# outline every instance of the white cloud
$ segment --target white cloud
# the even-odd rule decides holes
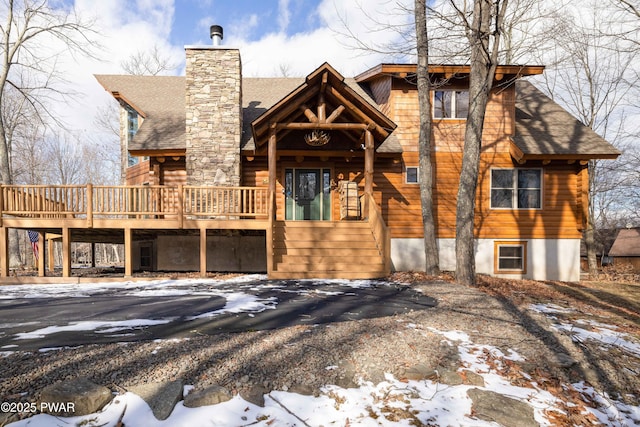
[[[286,32],[288,25],[289,27],[290,18],[291,14],[289,8],[289,0],[278,0],[278,7],[279,13],[278,20],[280,32]]]
[[[322,0],[315,11],[308,11],[321,21],[316,29],[291,36],[281,31],[267,34],[257,41],[252,41],[244,34],[235,33],[229,36],[227,44],[240,48],[243,62],[243,72],[245,76],[276,76],[280,66],[285,66],[291,75],[304,76],[326,61],[330,63],[345,76],[353,76],[390,57],[382,53],[354,49],[357,40],[348,38],[343,34],[349,32],[359,37],[361,42],[378,47],[397,39],[398,35],[394,29],[413,21],[410,13],[402,10],[396,5],[400,2],[385,0],[374,0],[350,2],[342,2],[334,0]],[[381,22],[393,29],[387,31],[379,30]]]

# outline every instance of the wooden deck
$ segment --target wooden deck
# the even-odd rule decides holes
[[[44,248],[44,233],[54,233],[62,235],[63,259],[63,277],[70,277],[72,229],[74,241],[125,243],[125,277],[132,275],[131,243],[134,229],[149,232],[156,230],[197,231],[201,236],[201,243],[206,249],[206,231],[214,229],[241,230],[266,230],[269,226],[269,194],[267,188],[250,187],[156,186],[96,186],[88,184],[84,185],[50,186],[44,185],[0,185],[0,260],[0,277],[8,277],[9,273],[7,252],[9,228],[38,230],[41,234],[40,248]],[[44,257],[39,257],[39,276],[45,276]],[[206,251],[201,251],[201,264],[206,266]]]
[[[94,186],[90,184],[84,186],[0,185],[0,277],[7,278],[9,274],[8,256],[8,230],[12,228],[36,230],[40,233],[40,248],[45,248],[45,233],[61,234],[63,263],[62,278],[71,278],[71,242],[125,243],[125,277],[131,277],[133,271],[132,258],[132,244],[134,237],[144,233],[150,236],[159,231],[200,236],[200,273],[205,277],[207,266],[207,230],[264,230],[266,239],[267,273],[274,278],[331,277],[356,278],[379,277],[389,273],[389,234],[378,207],[369,195],[365,203],[368,220],[348,223],[298,221],[296,225],[275,221],[275,195],[264,187],[140,186]],[[343,266],[330,258],[320,256],[321,262],[317,264],[310,253],[304,261],[292,251],[287,254],[287,244],[295,246],[291,239],[291,235],[297,235],[296,240],[306,240],[313,246],[327,248],[345,246],[344,242],[351,234],[353,259],[348,266]],[[45,256],[40,256],[38,262],[39,277],[45,280]],[[355,260],[364,255],[371,259],[371,263],[363,263]],[[300,266],[313,262],[314,268],[300,270]],[[300,239],[300,233],[306,234],[308,238]],[[341,257],[348,259],[342,251]]]

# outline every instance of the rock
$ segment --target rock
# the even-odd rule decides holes
[[[77,378],[70,380],[60,382],[46,387],[41,391],[38,403],[38,407],[42,412],[62,416],[81,416],[91,414],[97,412],[112,400],[113,396],[110,390],[106,387],[98,385],[85,378]]]
[[[438,372],[434,369],[424,364],[419,364],[409,368],[401,374],[401,378],[408,380],[422,381],[423,380],[437,380],[438,376]]]
[[[184,406],[191,408],[213,405],[231,400],[232,395],[225,387],[214,385],[200,391],[193,391],[186,396],[184,400]]]
[[[463,370],[463,384],[468,385],[479,387],[484,387],[485,383],[484,378],[480,375],[472,371],[467,370]]]
[[[294,393],[307,396],[310,396],[314,395],[314,389],[312,386],[304,384],[294,384],[287,390],[291,393]]]
[[[482,420],[494,422],[506,427],[510,426],[527,427],[539,427],[539,424],[535,421],[533,408],[529,405],[525,403],[494,392],[474,388],[467,391],[467,395],[472,399],[472,410],[475,417]]]
[[[352,362],[348,361],[341,361],[338,363],[339,369],[338,377],[336,380],[336,385],[343,388],[355,388],[359,386],[355,380],[357,371],[355,366]]]
[[[438,382],[448,385],[452,386],[463,385],[463,377],[459,374],[457,370],[441,369],[439,372]]]
[[[175,381],[159,383],[151,383],[133,386],[128,388],[128,390],[142,398],[150,407],[155,417],[159,420],[166,420],[169,416],[178,402],[182,399],[183,393],[183,383],[180,379]]]
[[[265,404],[264,395],[269,393],[269,389],[261,385],[256,385],[252,387],[246,392],[240,395],[247,401],[263,408]]]

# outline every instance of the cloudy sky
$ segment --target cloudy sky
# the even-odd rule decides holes
[[[139,51],[147,51],[155,46],[178,66],[173,74],[184,75],[184,45],[210,45],[209,28],[213,23],[224,27],[223,45],[240,48],[245,76],[281,76],[284,69],[289,76],[305,76],[327,60],[344,76],[353,76],[383,61],[396,61],[400,59],[377,53],[366,53],[354,48],[355,42],[344,34],[351,33],[373,45],[380,45],[398,36],[393,30],[378,31],[381,22],[394,25],[411,24],[411,17],[401,5],[412,1],[400,0],[74,0],[76,9],[87,18],[96,18],[94,28],[100,35],[97,41],[96,58],[76,58],[64,62],[64,73],[82,95],[69,105],[58,107],[66,122],[71,123],[82,132],[90,132],[96,107],[108,101],[109,96],[93,78],[93,74],[123,74],[121,62]]]

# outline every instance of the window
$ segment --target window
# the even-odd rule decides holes
[[[419,182],[419,168],[416,166],[407,166],[406,169],[406,183],[409,184],[418,184]]]
[[[138,129],[138,114],[133,108],[126,106],[127,116],[127,143],[131,142],[136,133]],[[128,154],[128,166],[130,167],[135,165],[139,163],[139,158]]]
[[[493,169],[491,172],[491,208],[496,209],[540,209],[541,205],[542,173],[540,169]]]
[[[496,241],[494,244],[494,258],[495,260],[494,273],[513,274],[526,274],[527,254],[527,241]]]
[[[434,91],[433,114],[434,118],[466,119],[468,114],[469,100],[469,92],[467,91],[441,90],[443,91]]]

